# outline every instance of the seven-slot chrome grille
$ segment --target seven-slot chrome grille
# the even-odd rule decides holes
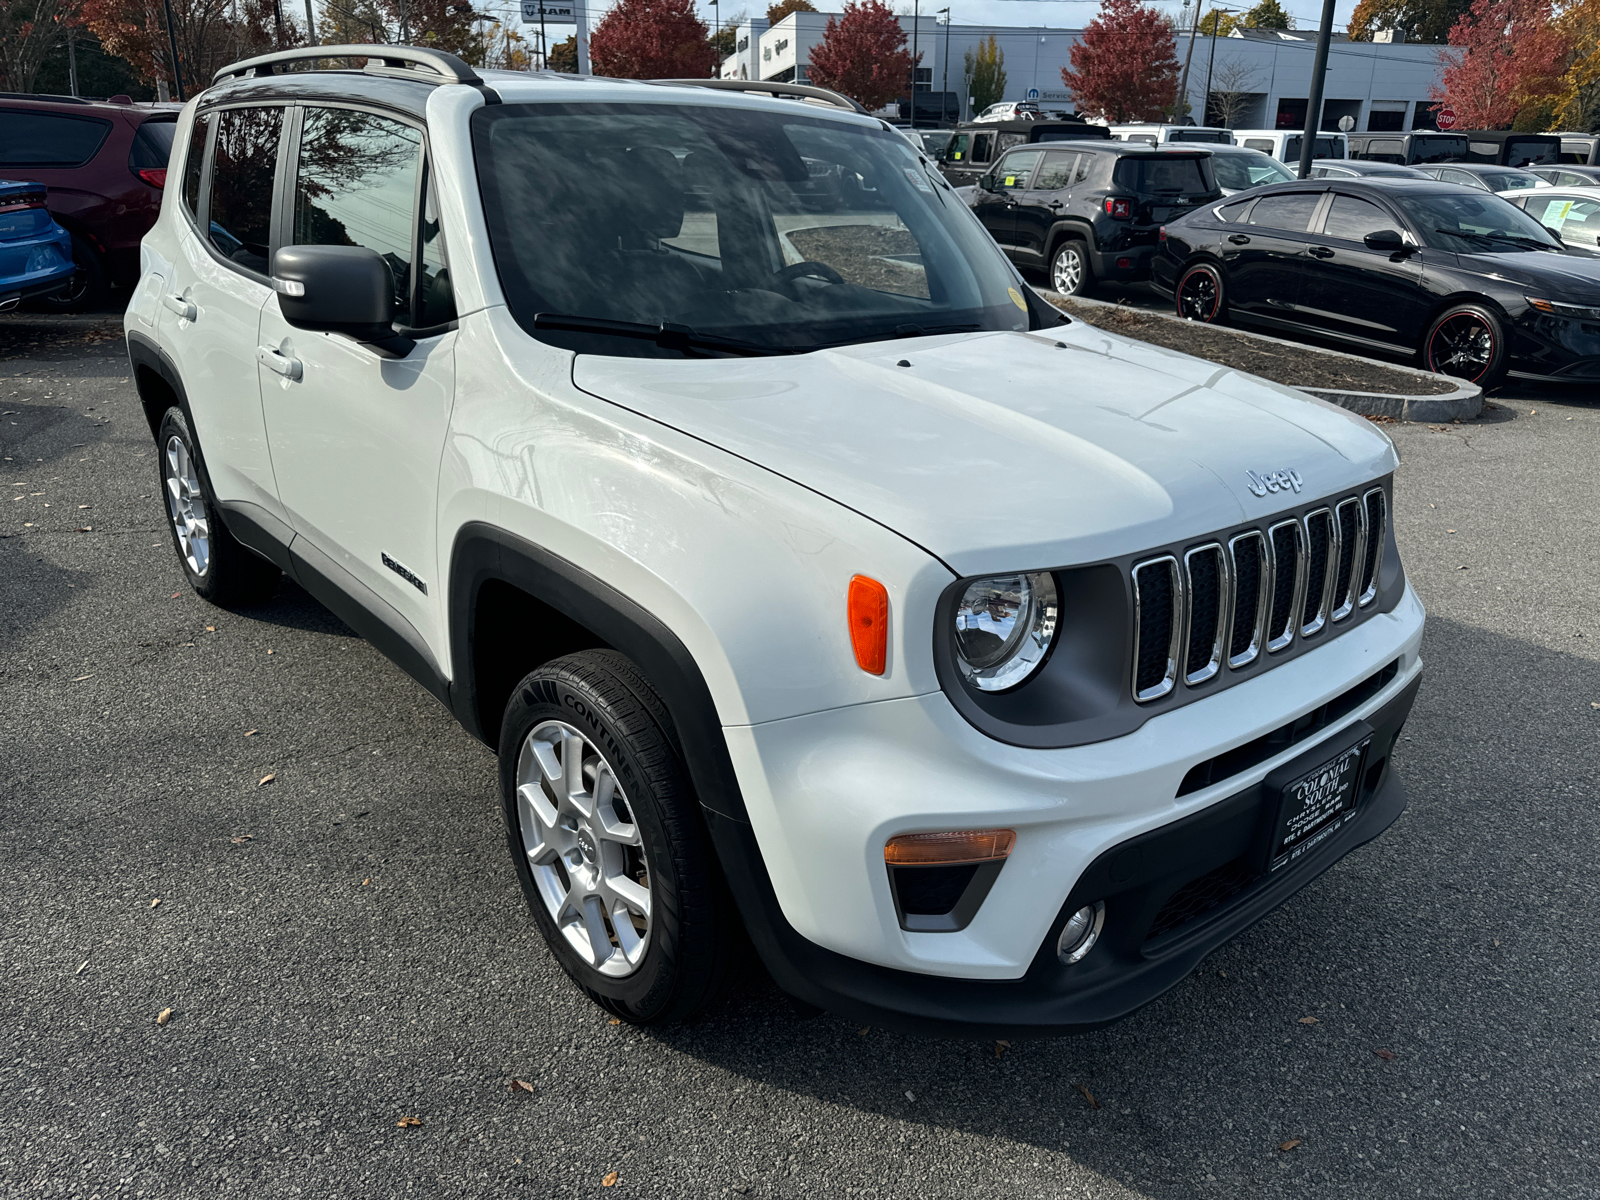
[[[1196,546],[1178,554],[1166,554],[1139,561],[1131,568],[1135,610],[1132,697],[1143,704],[1167,696],[1179,686],[1198,687],[1228,670],[1239,670],[1345,621],[1375,600],[1387,519],[1385,492],[1379,487],[1314,508],[1303,514]]]

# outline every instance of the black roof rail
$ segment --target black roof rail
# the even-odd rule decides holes
[[[88,105],[93,102],[85,98],[45,93],[34,93],[0,92],[0,100],[16,100]]]
[[[456,56],[447,52],[414,46],[379,44],[346,44],[297,47],[242,60],[219,69],[213,77],[213,84],[234,76],[269,76],[275,74],[274,66],[300,61],[330,59],[368,59],[367,73],[403,78],[424,82],[460,84],[482,88],[484,84],[473,68]]]
[[[817,101],[865,115],[868,111],[857,102],[835,91],[809,85],[761,81],[725,79],[661,79],[645,81],[653,84],[669,86],[698,87],[767,94],[777,97]]]

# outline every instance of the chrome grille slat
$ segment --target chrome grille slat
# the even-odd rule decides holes
[[[1232,669],[1239,669],[1254,661],[1261,653],[1270,614],[1273,585],[1269,546],[1261,531],[1252,530],[1234,537],[1228,543],[1228,558],[1234,583],[1227,664]],[[1247,594],[1247,580],[1252,573],[1251,560],[1256,584],[1253,597]],[[1245,633],[1244,646],[1240,647],[1241,633]],[[1246,623],[1241,629],[1241,617]]]
[[[1184,580],[1177,559],[1170,554],[1137,564],[1132,570],[1135,616],[1133,696],[1141,704],[1169,694],[1176,686],[1186,604]],[[1146,666],[1159,666],[1162,641],[1165,645],[1165,667],[1158,678],[1146,682],[1151,673]]]
[[[1204,682],[1219,673],[1231,630],[1230,614],[1232,585],[1231,571],[1221,544],[1213,542],[1187,551],[1184,556],[1184,569],[1188,600],[1188,618],[1185,622],[1185,635],[1182,657],[1185,684],[1191,686]]]
[[[1347,621],[1376,600],[1387,533],[1387,495],[1381,486],[1321,504],[1300,516],[1287,516],[1271,524],[1136,562],[1131,569],[1134,623],[1131,691],[1141,705],[1166,697],[1178,689],[1204,686],[1227,670],[1240,671],[1295,644],[1297,638],[1332,635],[1328,626]]]

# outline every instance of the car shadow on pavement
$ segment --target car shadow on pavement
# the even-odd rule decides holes
[[[1600,772],[1595,661],[1435,617],[1423,648],[1427,675],[1395,760],[1411,804],[1389,833],[1353,854],[1258,925],[1211,955],[1191,978],[1125,1021],[1081,1036],[1007,1043],[933,1039],[883,1032],[830,1016],[801,1020],[772,984],[752,982],[699,1024],[649,1033],[665,1046],[769,1086],[868,1114],[1058,1151],[1144,1194],[1178,1200],[1218,1186],[1242,1187],[1371,1170],[1375,1181],[1400,1167],[1447,1194],[1475,1191],[1474,1163],[1510,1155],[1528,1163],[1576,1163],[1566,1150],[1587,1135],[1581,1103],[1550,1108],[1538,1098],[1564,1092],[1585,1054],[1561,1049],[1592,1036],[1596,986],[1591,967],[1600,895],[1590,853],[1600,836],[1593,781]]]

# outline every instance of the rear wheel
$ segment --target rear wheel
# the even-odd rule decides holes
[[[281,571],[234,540],[218,516],[216,503],[203,476],[193,437],[181,408],[172,407],[164,415],[158,430],[158,448],[162,490],[174,546],[180,563],[194,591],[211,602],[224,606],[256,604],[269,598],[276,587]]]
[[[1225,314],[1225,285],[1220,271],[1212,263],[1201,263],[1190,267],[1181,275],[1175,290],[1176,313],[1180,318],[1210,323],[1222,320]]]
[[[1499,382],[1507,369],[1507,347],[1503,325],[1493,312],[1478,304],[1460,304],[1448,308],[1434,320],[1423,343],[1422,358],[1425,369],[1490,387]]]
[[[1094,280],[1084,243],[1076,239],[1068,239],[1058,246],[1052,257],[1050,268],[1051,284],[1056,291],[1064,295],[1082,295],[1092,287]]]
[[[104,306],[109,295],[109,279],[104,263],[99,254],[86,238],[74,233],[72,237],[72,250],[76,271],[69,281],[59,290],[48,295],[37,297],[30,301],[30,307],[47,312],[72,313],[91,311]]]
[[[596,1003],[630,1023],[654,1024],[686,1019],[714,1000],[726,979],[733,946],[733,918],[665,707],[631,661],[611,650],[592,650],[553,660],[526,676],[516,687],[504,715],[499,746],[503,808],[512,855],[524,895],[546,942],[562,968]]]

